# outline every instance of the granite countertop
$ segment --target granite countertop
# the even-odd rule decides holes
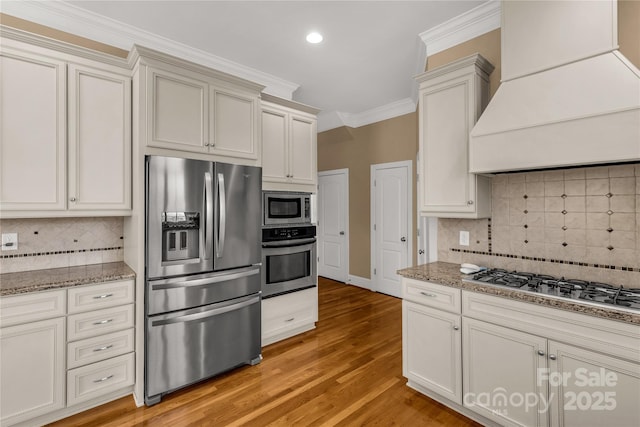
[[[123,262],[116,262],[112,263],[95,264],[62,268],[48,269],[21,272],[0,274],[0,297],[40,291],[57,289],[81,285],[134,278],[135,274],[131,268]]]
[[[494,285],[462,282],[464,275],[459,272],[460,264],[440,262],[434,262],[413,267],[406,268],[398,271],[401,276],[413,279],[433,282],[439,284],[471,291],[493,295],[506,298],[560,309],[628,323],[640,324],[640,313],[636,314],[613,308],[590,305],[571,300],[559,299],[543,295],[529,293],[518,290]]]

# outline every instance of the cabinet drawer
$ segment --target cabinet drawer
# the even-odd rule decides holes
[[[106,309],[71,315],[67,319],[67,340],[70,342],[80,339],[92,337],[119,330],[132,328],[134,324],[134,310],[133,303],[125,306],[120,306]]]
[[[454,313],[461,314],[461,290],[459,289],[427,282],[403,278],[402,281],[402,295],[403,299]]]
[[[125,280],[123,281],[115,281],[97,285],[84,286],[68,289],[68,313],[70,314],[126,304],[133,303],[134,299],[134,280]]]
[[[133,385],[134,381],[134,352],[99,362],[67,371],[67,407],[79,403],[125,387]]]
[[[310,289],[263,300],[262,307],[262,331],[263,337],[275,335],[300,326],[313,323],[317,320],[316,308],[317,302],[317,288]]]
[[[29,294],[1,297],[0,300],[0,326],[7,326],[66,315],[65,314],[65,290],[56,290],[58,291],[37,292]]]
[[[103,360],[130,352],[134,350],[134,329],[128,329],[126,330],[74,342],[67,345],[67,369],[74,368]]]

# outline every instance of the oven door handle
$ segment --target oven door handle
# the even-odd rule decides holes
[[[316,241],[316,238],[309,238],[305,239],[289,240],[283,241],[263,242],[262,245],[263,248],[271,248],[290,247],[299,246],[317,242]]]
[[[248,270],[227,274],[219,275],[211,277],[201,278],[188,280],[180,279],[170,279],[151,284],[151,291],[156,290],[193,287],[201,286],[233,280],[254,275],[261,273],[259,268],[253,268]]]
[[[242,300],[236,303],[225,306],[191,314],[178,315],[173,317],[169,317],[164,319],[152,321],[150,326],[159,326],[177,323],[183,323],[205,319],[243,308],[256,303],[259,303],[260,299],[259,295],[246,297]]]

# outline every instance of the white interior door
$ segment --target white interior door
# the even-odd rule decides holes
[[[348,169],[332,170],[318,173],[318,221],[317,225],[318,247],[318,275],[346,283],[348,274]]]
[[[396,274],[397,270],[409,266],[413,258],[409,256],[409,250],[412,246],[410,229],[412,212],[411,183],[411,161],[372,165],[371,175],[372,179],[371,187],[372,213],[372,289],[393,296],[400,297],[400,276]]]

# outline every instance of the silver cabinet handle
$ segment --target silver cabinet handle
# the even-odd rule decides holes
[[[469,205],[473,205],[474,203],[474,201],[472,200],[468,200],[467,203]]]
[[[290,319],[286,319],[285,322],[291,322],[296,318],[288,318]]]
[[[548,356],[550,360],[556,360],[556,355],[552,354],[548,354],[550,355]]]
[[[98,383],[106,381],[112,378],[113,378],[114,375],[112,373],[111,375],[95,380],[93,380],[94,383]]]
[[[97,296],[94,296],[93,299],[102,299],[111,297],[114,295],[111,293],[107,294],[105,294]]]
[[[460,330],[459,329],[459,327],[457,326],[453,326],[453,329],[456,331]]]
[[[104,351],[109,349],[113,347],[113,344],[109,344],[111,345],[104,346],[99,348],[93,349],[93,353],[94,352]]]
[[[113,321],[113,319],[105,319],[107,320],[97,321],[99,322],[94,322],[93,325],[101,325],[109,323]]]
[[[75,197],[71,197],[70,200],[72,202],[76,202],[76,198]]]
[[[405,237],[401,237],[400,241],[402,242],[406,242],[406,238]]]
[[[539,350],[537,351],[538,355],[543,356],[545,356],[545,352],[541,350]]]
[[[424,292],[421,291],[420,294],[427,297],[437,297],[437,295]]]

